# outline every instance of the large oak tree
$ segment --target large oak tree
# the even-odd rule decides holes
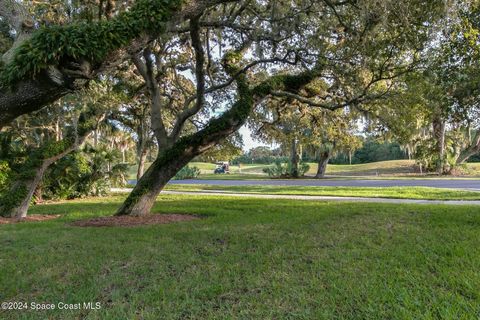
[[[134,64],[145,82],[151,101],[151,122],[159,148],[159,155],[116,214],[121,215],[140,215],[149,213],[158,194],[177,171],[193,159],[211,148],[240,128],[252,112],[271,98],[300,102],[310,107],[333,110],[383,97],[389,90],[390,80],[415,68],[417,53],[428,35],[428,29],[421,24],[431,18],[438,4],[426,1],[408,3],[417,9],[409,12],[409,6],[388,1],[379,6],[376,1],[349,2],[313,1],[274,1],[266,2],[246,1],[222,6],[222,10],[208,10],[191,19],[187,25],[178,27],[172,36],[159,38],[139,55],[133,55]],[[194,89],[189,95],[169,95],[177,80],[182,77],[187,69]],[[321,78],[326,87],[322,91],[309,90],[309,84]],[[193,132],[183,130],[188,122],[200,123]],[[172,113],[176,115],[174,121],[165,121],[166,115]],[[179,63],[179,57],[186,57],[187,63]],[[166,89],[163,85],[172,82]]]
[[[107,74],[130,58],[145,83],[144,89],[150,98],[152,127],[159,147],[159,153],[117,214],[141,215],[149,212],[157,195],[176,172],[196,156],[208,150],[239,129],[254,109],[272,97],[297,101],[314,108],[336,109],[357,104],[384,96],[392,79],[413,69],[417,61],[417,54],[428,36],[430,23],[444,10],[443,3],[431,0],[386,1],[368,0],[302,0],[238,1],[216,0],[191,1],[169,0],[136,0],[129,8],[88,23],[74,22],[35,29],[36,23],[20,10],[5,5],[0,12],[17,34],[13,47],[4,54],[0,77],[0,127],[16,117],[38,109],[66,94],[84,87],[98,75]],[[184,82],[190,81],[194,90],[186,95],[171,95],[174,82],[183,77]],[[305,90],[309,83],[320,78],[329,86],[321,94]],[[181,56],[189,56],[190,63],[176,63]],[[174,121],[167,120],[166,114],[174,115]],[[16,6],[17,1],[6,1]],[[160,48],[171,48],[166,53]]]

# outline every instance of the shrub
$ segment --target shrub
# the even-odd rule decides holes
[[[432,139],[428,139],[430,140],[423,141],[417,146],[416,151],[414,157],[415,157],[417,166],[419,166],[424,173],[429,172],[435,172],[437,163],[440,161],[438,154],[435,149],[435,143]]]
[[[268,174],[268,176],[272,178],[276,178],[281,177],[286,175],[287,171],[286,165],[285,165],[280,162],[275,162],[275,164],[274,165],[263,169],[264,172]]]
[[[109,191],[111,187],[124,186],[126,183],[126,176],[128,168],[128,164],[120,164],[112,165],[109,163],[120,161],[101,148],[97,149],[91,148],[87,148],[82,152],[77,152],[70,154],[58,161],[48,170],[43,180],[42,192],[45,199],[71,199],[89,196],[97,196],[106,195]]]
[[[305,162],[301,162],[298,169],[299,170],[299,174],[300,176],[304,176],[310,169],[310,165],[309,165],[306,163]]]
[[[190,179],[194,179],[198,177],[200,173],[200,169],[197,167],[196,166],[190,167],[188,165],[184,167],[175,175],[174,180],[181,180]]]
[[[264,172],[268,174],[269,177],[274,178],[288,178],[292,177],[292,173],[293,169],[291,161],[287,161],[282,163],[281,161],[276,161],[274,165],[263,169]],[[299,176],[304,176],[306,172],[307,173],[310,168],[308,164],[304,162],[300,162],[298,168],[298,172]]]

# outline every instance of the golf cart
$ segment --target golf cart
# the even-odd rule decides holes
[[[216,165],[216,167],[214,171],[214,174],[229,174],[229,163],[227,162],[217,162]]]

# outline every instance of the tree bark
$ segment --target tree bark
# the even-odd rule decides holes
[[[147,158],[147,148],[143,148],[138,158],[138,162],[137,177],[137,181],[139,181],[143,175],[144,174],[146,158]]]
[[[124,203],[117,212],[116,215],[130,215],[137,216],[149,214],[152,207],[158,195],[171,178],[194,158],[203,153],[239,129],[246,121],[254,105],[253,96],[246,82],[246,76],[242,75],[237,79],[239,90],[239,99],[230,110],[224,113],[221,117],[211,120],[208,126],[192,135],[181,138],[171,146],[159,152],[156,159],[142,177],[139,181]]]
[[[70,57],[63,57],[57,65],[50,65],[34,77],[31,76],[13,84],[13,88],[6,88],[10,85],[0,85],[0,129],[8,124],[18,116],[36,111],[66,95],[71,92],[85,88],[89,81],[99,73],[113,69],[130,56],[127,51],[135,51],[146,46],[153,39],[159,34],[152,34],[147,36],[138,33],[138,39],[131,39],[128,50],[118,48],[117,52],[113,52],[100,63],[91,64],[87,61],[79,61]],[[169,14],[165,15],[165,21],[157,21],[160,30],[170,30],[181,22],[196,16],[207,8],[221,3],[234,2],[233,0],[198,0],[189,2]],[[3,59],[8,62],[7,67],[15,63],[15,55]],[[21,45],[30,39],[21,39]],[[172,0],[165,4],[169,5],[177,0]],[[36,32],[42,31],[33,31],[32,38]],[[101,27],[98,32],[104,32]],[[9,2],[17,3],[10,0]],[[166,23],[167,27],[163,28]],[[18,46],[17,42],[14,46]]]
[[[323,178],[325,177],[327,165],[331,156],[330,152],[326,151],[320,153],[320,157],[319,157],[317,173],[315,177],[317,179]]]
[[[212,121],[209,126],[195,134],[182,138],[170,147],[160,152],[155,160],[139,181],[122,206],[115,215],[128,215],[139,216],[149,214],[152,207],[158,195],[168,182],[174,177],[177,172],[197,156],[203,153],[240,128],[245,123],[249,112],[241,116],[236,108],[234,108],[221,117]],[[242,103],[238,103],[238,107],[247,107],[250,111],[254,103],[249,101],[248,105],[242,105]],[[241,99],[251,100],[251,96],[247,95]]]
[[[115,214],[119,216],[126,215],[139,216],[149,214],[158,195],[172,177],[195,157],[205,152],[238,130],[246,121],[256,103],[278,89],[296,92],[310,82],[315,79],[320,70],[307,71],[299,75],[286,77],[282,75],[273,76],[254,87],[250,89],[246,73],[240,72],[238,52],[231,54],[226,54],[223,61],[225,69],[229,75],[238,75],[235,79],[237,86],[237,100],[228,111],[224,112],[220,117],[210,120],[205,128],[191,135],[180,138],[159,152],[156,159],[138,182],[123,204]]]
[[[152,207],[158,195],[168,182],[174,177],[177,172],[195,157],[189,152],[187,152],[171,160],[167,153],[175,150],[168,150],[160,154],[145,173],[140,179],[132,192],[122,206],[117,212],[116,215],[126,215],[139,216],[149,214]]]
[[[458,165],[462,164],[468,160],[471,157],[479,153],[480,153],[480,131],[479,129],[476,133],[474,138],[472,142],[467,148],[462,151],[456,161],[456,165]]]
[[[437,154],[439,158],[436,165],[436,170],[439,175],[442,175],[444,171],[445,145],[445,133],[446,129],[445,122],[441,117],[436,117],[433,121],[433,132],[436,143],[436,148]]]
[[[297,178],[299,177],[299,171],[298,166],[299,162],[299,158],[297,150],[297,143],[295,138],[293,138],[291,142],[291,171],[290,173],[292,177]]]
[[[65,86],[61,86],[53,82],[46,73],[43,73],[34,80],[26,80],[17,84],[15,88],[11,89],[0,88],[0,129],[19,116],[39,110],[45,106],[57,100],[73,90]]]
[[[18,219],[22,219],[26,217],[33,196],[38,185],[41,181],[45,172],[48,167],[47,163],[42,163],[42,165],[35,169],[35,173],[33,177],[27,180],[17,181],[13,186],[9,193],[17,196],[22,195],[22,196],[17,205],[10,209],[1,213],[7,216]]]

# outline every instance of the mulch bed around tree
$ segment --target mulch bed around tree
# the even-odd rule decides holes
[[[188,221],[200,219],[200,217],[192,215],[182,214],[151,214],[144,216],[111,216],[95,218],[86,220],[82,220],[71,223],[71,225],[75,226],[84,227],[129,227],[146,225],[165,224],[183,221]]]
[[[60,215],[28,215],[27,217],[23,219],[11,218],[0,217],[0,225],[7,224],[16,223],[31,222],[35,222],[51,220],[60,217]]]

